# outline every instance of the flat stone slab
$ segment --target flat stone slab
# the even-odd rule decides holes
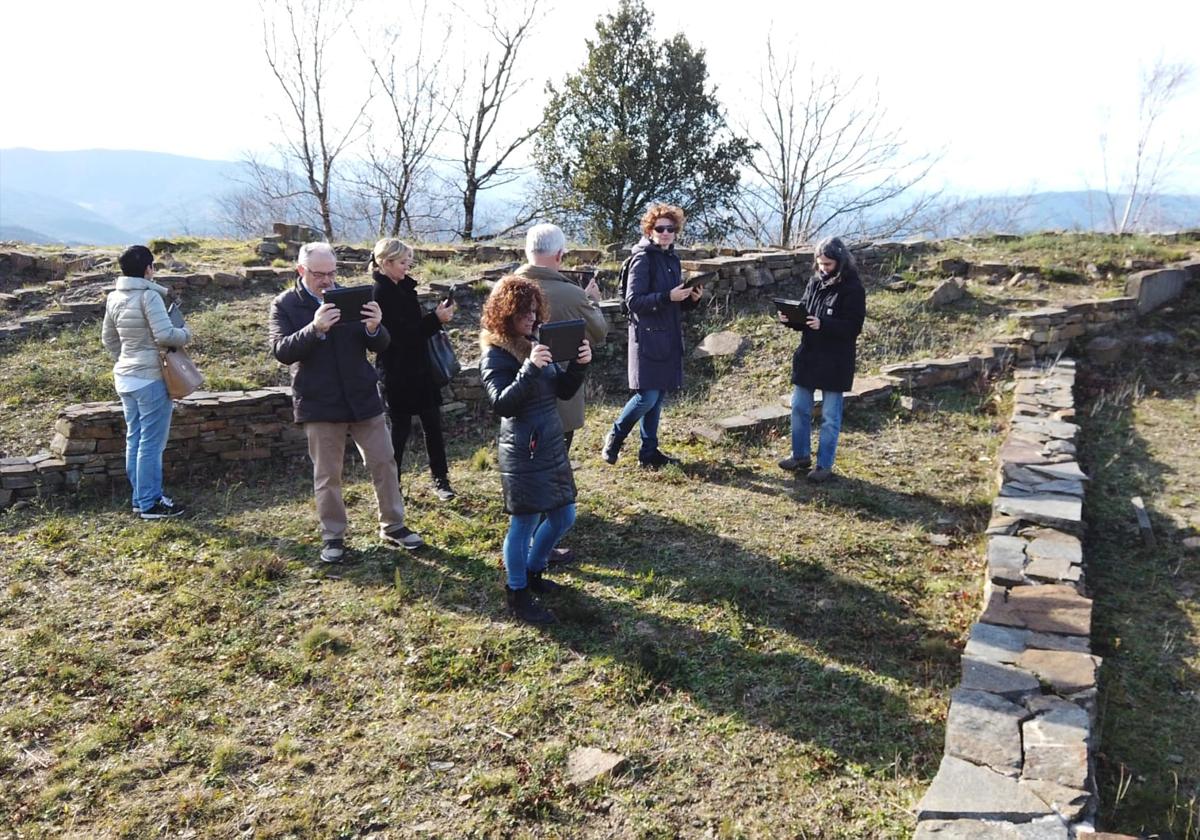
[[[1025,580],[1023,572],[1026,559],[1026,540],[1016,536],[994,535],[989,538],[987,552],[988,575],[991,580],[1003,584],[1022,584]]]
[[[1070,835],[1067,826],[1056,816],[1023,823],[1017,823],[983,820],[930,820],[919,822],[913,840],[1068,840]],[[1089,837],[1100,837],[1100,835],[1089,835]]]
[[[1045,559],[1050,560],[1061,560],[1069,564],[1080,565],[1083,561],[1081,542],[1076,536],[1051,529],[1035,529],[1025,535],[1033,538],[1026,550],[1027,555],[1033,560]]]
[[[994,509],[998,512],[1040,524],[1076,530],[1081,526],[1082,503],[1079,498],[1052,494],[1036,494],[1023,497],[998,497],[994,503]]]
[[[1029,632],[1027,647],[1032,649],[1073,651],[1079,653],[1090,653],[1090,639],[1084,636],[1062,635],[1053,633]]]
[[[1021,722],[1031,714],[1024,708],[990,693],[959,688],[953,692],[946,725],[945,754],[955,756],[992,769],[1006,776],[1016,777],[1020,775],[1022,764]]]
[[[1088,791],[1070,787],[1044,780],[1023,779],[1019,783],[1021,787],[1031,792],[1049,806],[1057,814],[1068,822],[1073,822],[1081,818],[1088,809],[1091,796]],[[1091,837],[1094,835],[1081,835],[1081,837]]]
[[[1019,667],[1032,672],[1061,694],[1072,694],[1095,686],[1100,658],[1092,655],[1064,651],[1042,650],[1027,650],[1020,656],[1015,664]]]
[[[1055,463],[1033,464],[1027,465],[1030,470],[1050,477],[1054,479],[1061,479],[1085,481],[1089,478],[1080,468],[1077,462],[1073,460],[1068,460]]]
[[[1078,745],[1086,742],[1089,736],[1091,722],[1087,710],[1071,701],[1051,696],[1041,696],[1031,700],[1027,705],[1033,717],[1023,723],[1023,737],[1026,744],[1053,745]]]
[[[609,775],[621,768],[628,760],[623,756],[592,747],[580,747],[573,750],[568,756],[567,766],[568,782],[575,785],[582,786]]]
[[[935,819],[1009,820],[1023,822],[1050,815],[1050,808],[1034,794],[1020,787],[1018,781],[991,770],[952,756],[944,756],[932,784],[917,806],[917,819],[921,821]]]
[[[1079,594],[1073,586],[1063,584],[1020,587],[1005,591],[994,591],[980,620],[986,623],[1025,628],[1041,632],[1086,637],[1090,637],[1092,601]]]
[[[729,331],[725,331],[707,335],[693,351],[693,358],[702,358],[724,356],[735,356],[748,346],[749,342],[742,335]]]
[[[972,627],[963,655],[974,659],[1003,664],[1012,664],[1026,649],[1030,635],[1028,630],[982,623],[976,623]]]
[[[1048,558],[1042,557],[1030,561],[1025,570],[1026,576],[1031,579],[1051,582],[1076,581],[1080,580],[1082,573],[1081,567],[1060,558]]]
[[[965,689],[982,691],[1012,700],[1018,701],[1025,697],[1039,693],[1041,684],[1034,675],[1018,668],[1000,663],[974,659],[965,655],[962,659],[962,677],[960,686]]]

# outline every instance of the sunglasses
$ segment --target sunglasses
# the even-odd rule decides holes
[[[653,228],[654,231],[660,233],[675,233],[677,229],[675,225],[660,225]]]

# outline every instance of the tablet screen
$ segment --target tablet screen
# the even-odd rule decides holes
[[[360,322],[362,319],[361,310],[365,303],[373,299],[373,285],[361,285],[360,286],[337,288],[326,290],[324,297],[324,302],[334,304],[341,311],[339,324]]]
[[[581,319],[551,322],[542,325],[539,332],[539,342],[551,349],[553,362],[560,363],[572,361],[578,357],[579,349],[583,342],[585,333],[585,322]]]

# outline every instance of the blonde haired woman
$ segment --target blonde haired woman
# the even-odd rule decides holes
[[[449,481],[447,460],[441,422],[441,389],[433,381],[427,347],[428,339],[452,318],[455,308],[454,302],[443,302],[431,313],[424,313],[416,295],[417,281],[408,274],[413,258],[413,250],[399,239],[387,238],[376,242],[370,263],[375,284],[374,294],[383,314],[382,322],[391,336],[391,343],[377,358],[376,365],[384,385],[397,471],[401,472],[403,455],[411,431],[412,415],[420,417],[435,493],[441,501],[450,501],[455,495]]]

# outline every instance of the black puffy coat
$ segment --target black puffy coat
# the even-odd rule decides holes
[[[509,514],[543,513],[575,502],[576,488],[564,440],[563,428],[557,409],[557,400],[571,398],[582,384],[587,367],[571,361],[565,368],[551,363],[540,369],[528,360],[530,345],[526,339],[517,346],[483,329],[480,336],[482,355],[480,362],[482,383],[493,411],[502,418],[498,441],[498,451],[505,508]]]
[[[382,323],[390,333],[391,343],[377,356],[376,365],[385,388],[389,411],[393,414],[419,414],[428,408],[442,405],[441,390],[433,381],[428,352],[428,339],[442,327],[435,312],[425,313],[417,297],[415,280],[408,276],[398,283],[375,271],[375,300],[379,303],[383,316]]]
[[[817,273],[810,279],[802,298],[806,310],[820,319],[821,329],[813,330],[804,325],[787,324],[802,332],[802,342],[792,356],[792,384],[811,389],[834,392],[844,392],[852,390],[856,364],[856,341],[865,320],[865,291],[856,273],[845,272],[836,282],[826,284]]]
[[[294,288],[277,296],[271,302],[269,334],[273,355],[279,362],[289,365],[292,380],[294,415],[296,422],[358,422],[380,415],[383,411],[377,374],[367,357],[367,351],[382,352],[389,344],[389,332],[381,325],[376,336],[368,336],[362,321],[333,326],[323,339],[311,323],[319,304],[297,279]]]
[[[681,283],[681,263],[672,246],[666,250],[644,237],[633,248],[626,297],[629,314],[628,337],[628,381],[630,389],[671,390],[681,388],[683,381],[683,358],[682,309],[695,307],[690,298],[678,303],[670,300],[669,291]]]

